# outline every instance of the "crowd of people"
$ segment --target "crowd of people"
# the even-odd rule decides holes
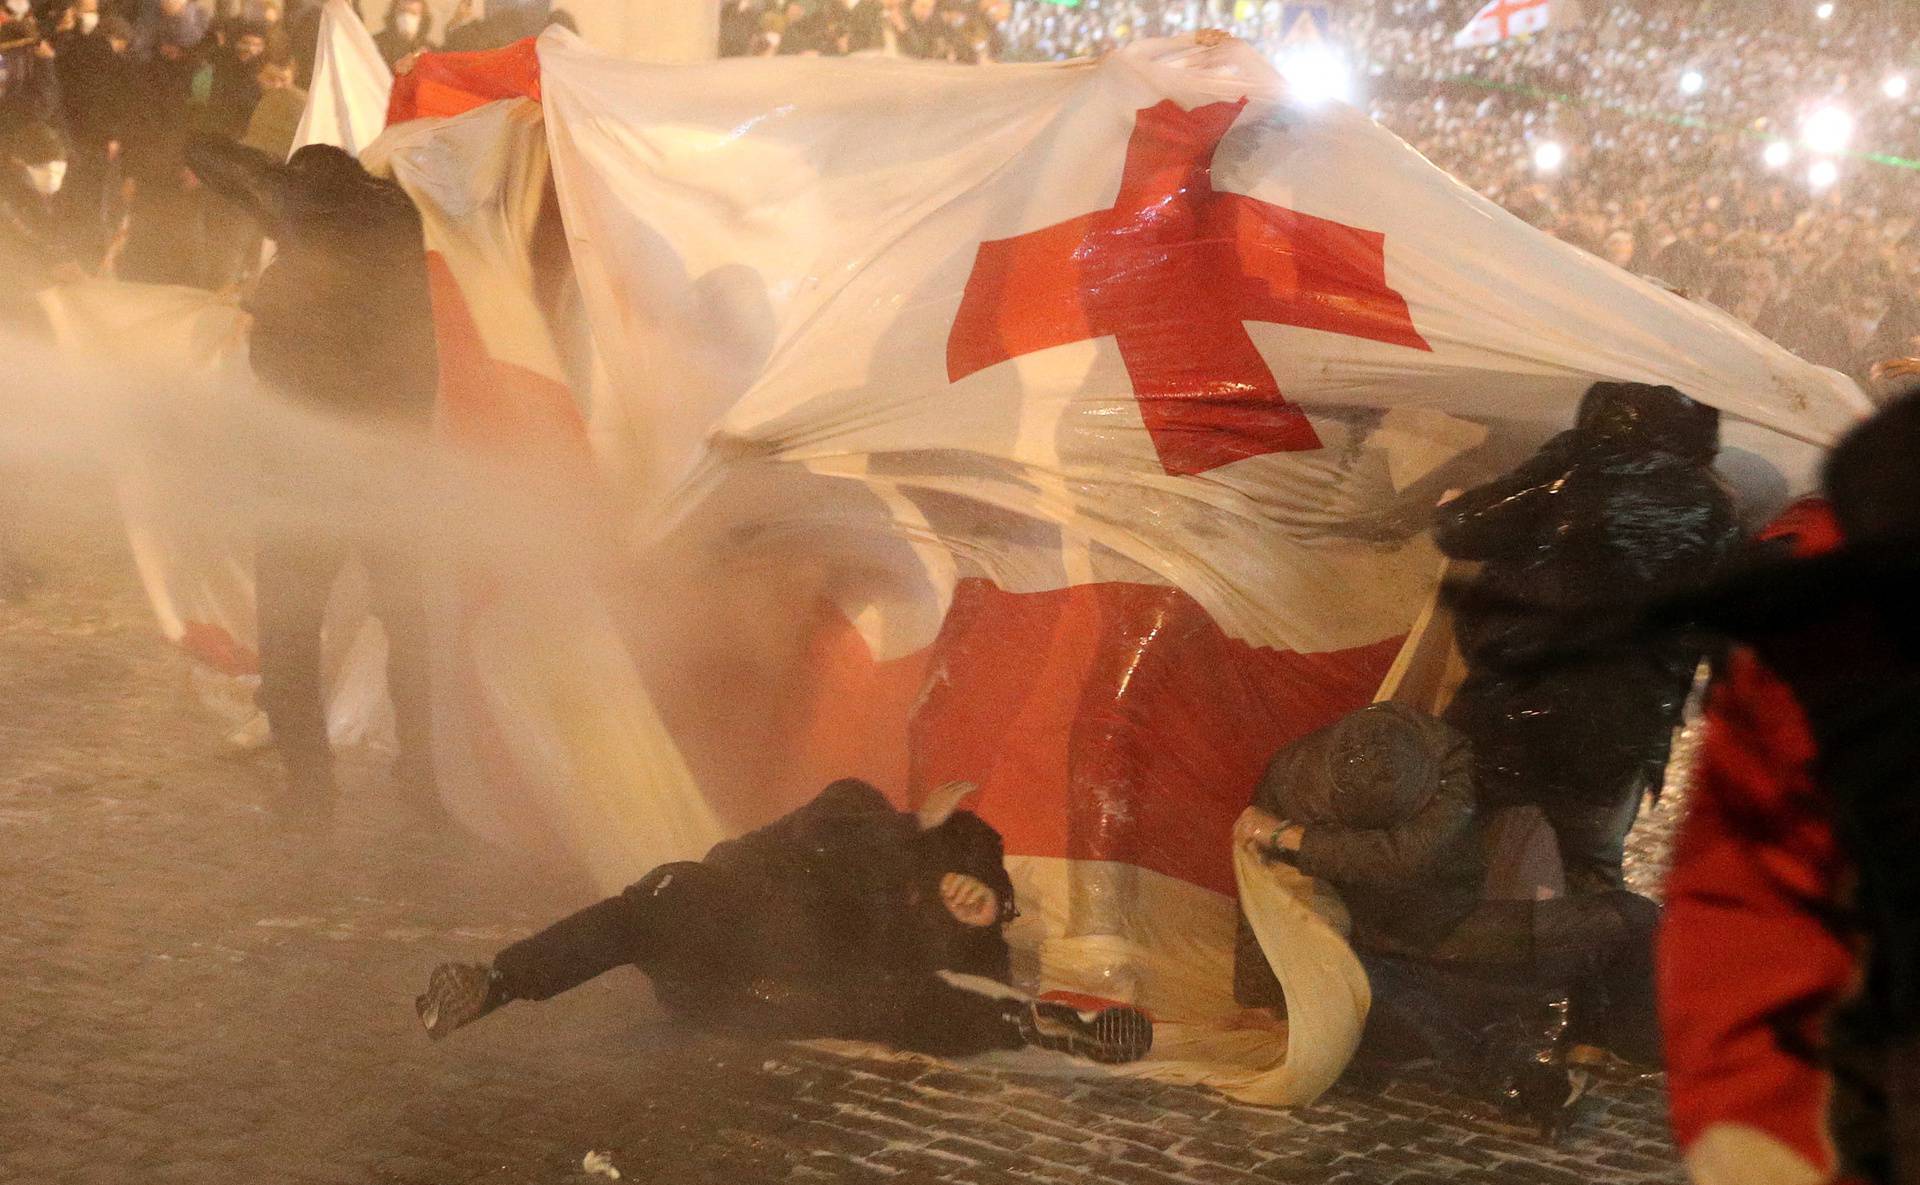
[[[1822,19],[1812,4],[1788,8],[1697,0],[1627,0],[1591,6],[1576,24],[1486,47],[1457,49],[1452,39],[1479,7],[1478,0],[1360,0],[1307,7],[1266,0],[835,0],[730,0],[723,13],[722,53],[767,55],[878,52],[945,61],[1044,61],[1096,56],[1134,40],[1220,27],[1256,45],[1283,64],[1305,47],[1321,85],[1331,84],[1442,167],[1534,225],[1622,266],[1720,306],[1805,357],[1864,378],[1879,359],[1920,353],[1920,220],[1920,170],[1920,70],[1905,60],[1920,31],[1920,12],[1894,5],[1839,6]],[[1824,155],[1801,145],[1803,123],[1828,108]]]
[[[1135,39],[1223,27],[1285,63],[1306,45],[1324,79],[1328,62],[1372,115],[1453,174],[1531,223],[1616,263],[1722,307],[1805,357],[1864,378],[1877,360],[1920,353],[1920,205],[1920,68],[1910,81],[1902,55],[1920,33],[1920,14],[1895,5],[1841,7],[1828,14],[1699,0],[1618,0],[1565,27],[1487,47],[1455,49],[1452,36],[1475,12],[1474,0],[1362,0],[1314,7],[1325,22],[1272,0],[912,0],[724,0],[719,23],[724,55],[880,53],[953,62],[1052,60],[1100,54]],[[230,203],[201,191],[180,160],[188,136],[207,132],[283,156],[292,142],[313,69],[321,5],[310,0],[62,0],[6,0],[0,39],[0,239],[40,270],[220,288],[245,277],[256,230]],[[535,5],[480,10],[464,0],[441,31],[423,0],[396,0],[376,23],[375,42],[390,65],[431,47],[464,50],[499,46],[566,16]],[[1824,156],[1801,144],[1804,123],[1823,117]]]
[[[48,278],[106,274],[129,280],[223,288],[247,277],[256,263],[259,227],[238,205],[201,187],[183,158],[189,140],[198,135],[241,143],[283,160],[294,142],[315,65],[322,4],[313,0],[217,0],[7,0],[0,28],[0,247],[12,267],[34,272],[0,299],[24,300]],[[482,14],[473,0],[462,0],[441,37],[423,0],[394,0],[374,30],[374,41],[390,66],[426,49],[478,50],[504,45],[568,16],[542,6],[505,6]]]

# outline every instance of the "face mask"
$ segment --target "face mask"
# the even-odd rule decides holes
[[[55,160],[36,165],[30,165],[25,168],[32,186],[41,196],[52,197],[59,191],[62,185],[68,162],[61,160]]]
[[[408,12],[395,15],[395,26],[402,36],[410,40],[416,37],[419,31],[421,23],[420,14]]]
[[[29,0],[6,0],[5,8],[16,17],[23,17],[29,12],[31,5]]]
[[[82,34],[90,34],[97,26],[100,18],[97,12],[78,13],[77,19],[78,27]]]

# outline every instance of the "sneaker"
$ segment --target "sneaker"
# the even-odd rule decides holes
[[[1152,1047],[1153,1025],[1146,1013],[1132,1007],[1118,1006],[1085,1013],[1060,1003],[1037,1000],[1030,1003],[1019,1018],[1021,1033],[1028,1045],[1080,1057],[1104,1064],[1118,1064],[1136,1061],[1146,1056]]]
[[[427,991],[416,998],[415,1008],[421,1022],[430,1037],[437,1040],[491,1012],[505,1002],[496,974],[491,967],[473,964],[443,963],[431,972]]]
[[[1568,1067],[1588,1072],[1599,1081],[1611,1084],[1627,1084],[1659,1081],[1665,1073],[1659,1065],[1645,1065],[1628,1060],[1602,1046],[1590,1044],[1575,1044],[1567,1051],[1566,1060]]]

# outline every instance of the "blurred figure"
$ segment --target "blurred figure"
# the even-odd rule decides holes
[[[759,33],[763,7],[759,0],[728,0],[721,9],[718,57],[746,57],[752,52],[755,39]]]
[[[231,139],[238,139],[244,132],[262,92],[257,76],[267,50],[267,28],[253,22],[238,22],[228,27],[227,42],[210,48],[206,59],[211,71],[203,130]]]
[[[1920,816],[1913,778],[1920,767],[1920,630],[1914,624],[1920,528],[1920,391],[1896,399],[1842,442],[1825,465],[1825,501],[1802,502],[1765,533],[1799,559],[1758,569],[1668,615],[1722,631],[1741,641],[1710,701],[1700,767],[1675,849],[1658,955],[1674,1130],[1695,1181],[1768,1185],[1845,1180],[1878,1183],[1920,1181],[1920,920]]]
[[[947,27],[938,10],[940,0],[909,0],[904,16],[900,23],[897,41],[900,53],[909,57],[934,60],[946,60],[949,56]]]
[[[192,167],[207,186],[246,207],[276,242],[277,252],[246,304],[254,319],[249,352],[254,372],[266,387],[313,408],[390,432],[424,436],[432,411],[437,373],[421,226],[417,211],[397,185],[371,177],[353,156],[327,145],[304,146],[285,163],[229,140],[201,136],[188,149]],[[335,793],[322,683],[321,629],[331,589],[348,559],[360,559],[369,573],[373,606],[388,638],[388,690],[394,706],[399,754],[395,771],[404,791],[421,807],[435,808],[425,612],[418,583],[417,558],[392,545],[375,547],[354,539],[343,521],[331,530],[271,531],[258,542],[255,565],[261,680],[259,696],[298,802],[322,803]],[[331,491],[316,488],[301,494],[325,512]]]
[[[1539,607],[1571,611],[1644,601],[1708,577],[1730,552],[1739,534],[1731,497],[1711,468],[1718,448],[1718,413],[1668,387],[1598,382],[1584,396],[1573,429],[1554,438],[1523,466],[1440,507],[1435,540],[1448,557],[1482,564],[1479,575],[1455,606],[1456,634],[1470,673],[1445,715],[1473,744],[1479,793],[1493,808],[1533,802],[1545,813],[1559,840],[1570,892],[1619,890],[1625,838],[1644,794],[1659,788],[1672,732],[1702,654],[1701,646],[1667,642],[1529,670],[1515,667],[1547,642],[1555,624]]]
[[[91,268],[99,265],[121,217],[121,153],[139,94],[135,65],[128,56],[133,37],[132,27],[119,15],[100,16],[98,0],[78,0],[72,10],[72,26],[56,36],[55,43],[63,73],[61,93],[71,144],[68,178],[62,195],[63,221],[81,259]]]
[[[64,246],[56,203],[68,173],[67,145],[57,131],[45,122],[30,122],[0,131],[0,266],[6,273],[6,282],[0,285],[0,325],[38,324],[40,317],[34,293],[62,278],[72,278],[77,270]]]
[[[1624,229],[1618,229],[1609,233],[1604,242],[1602,254],[1607,261],[1624,270],[1633,270],[1637,257],[1635,240],[1632,233]]]
[[[424,0],[396,0],[388,12],[383,28],[374,37],[375,43],[383,59],[390,67],[407,56],[433,48],[432,20]]]
[[[307,101],[307,93],[294,86],[295,65],[290,57],[271,57],[261,63],[257,77],[261,90],[261,99],[254,109],[241,143],[277,160],[283,160],[290,154]]]
[[[0,130],[42,122],[58,128],[62,121],[56,49],[29,6],[8,0],[9,7],[0,12]]]
[[[187,0],[144,0],[132,50],[137,62],[138,92],[124,150],[125,192],[128,206],[126,239],[118,260],[118,278],[154,283],[191,285],[202,282],[202,205],[181,153],[192,130],[191,107],[193,80],[208,49],[209,12]]]

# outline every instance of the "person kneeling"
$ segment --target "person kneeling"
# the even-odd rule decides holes
[[[1336,887],[1352,918],[1351,940],[1375,988],[1367,1040],[1378,1043],[1384,1029],[1399,1031],[1448,1063],[1477,1062],[1510,1102],[1551,1113],[1566,1101],[1565,1052],[1583,1046],[1609,1065],[1657,1066],[1660,1054],[1653,1002],[1651,951],[1658,906],[1624,889],[1542,900],[1487,897],[1484,822],[1477,808],[1471,747],[1449,724],[1390,702],[1367,707],[1290,745],[1275,756],[1237,830],[1237,840],[1267,861],[1283,861]]]
[[[835,783],[802,808],[746,836],[716,845],[702,861],[664,864],[624,891],[503,949],[488,966],[447,963],[435,968],[415,1007],[429,1035],[438,1039],[510,1002],[546,1000],[625,963],[641,969],[668,1010],[701,1026],[779,1039],[836,1038],[866,1040],[929,1054],[958,1056],[1031,1045],[1114,1064],[1136,1060],[1150,1052],[1153,1025],[1143,1012],[1122,1006],[1089,1013],[1021,995],[1009,987],[1011,955],[1002,928],[1017,915],[999,833],[972,813],[953,809],[974,787],[962,782],[941,787],[918,815],[895,811],[874,786],[849,778]]]

